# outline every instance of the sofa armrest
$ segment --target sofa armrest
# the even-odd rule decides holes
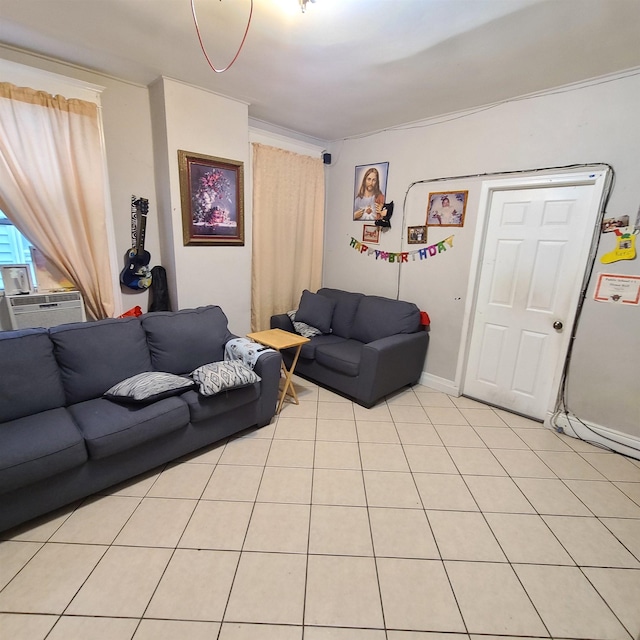
[[[429,338],[428,333],[421,331],[416,333],[406,334],[398,334],[380,339],[365,345],[362,351],[358,389],[358,398],[362,400],[365,405],[371,406],[379,399],[403,386],[416,383],[419,379],[423,369]]]
[[[257,420],[258,427],[265,426],[270,423],[276,409],[279,392],[279,387],[282,355],[277,351],[270,349],[260,354],[253,366],[253,370],[261,379],[261,392]],[[231,334],[229,339],[239,339],[246,340],[246,343],[256,345],[250,340]]]
[[[275,413],[279,392],[279,388],[281,365],[282,358],[280,352],[269,350],[261,354],[254,366],[255,373],[261,377],[261,393],[259,406],[257,423],[259,428],[269,424]]]
[[[278,328],[289,332],[296,333],[292,322],[288,315],[285,313],[283,314],[272,315],[270,321],[270,329]]]

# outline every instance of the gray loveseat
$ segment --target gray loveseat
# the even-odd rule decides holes
[[[137,403],[103,397],[105,392],[121,381],[148,372],[163,372],[182,376],[205,364],[224,360],[225,344],[235,337],[228,329],[226,316],[217,305],[175,312],[159,312],[132,318],[63,325],[54,328],[0,332],[0,518],[0,530],[4,530],[103,489],[245,429],[267,425],[274,415],[278,392],[281,357],[276,351],[264,351],[252,365],[260,381],[204,397],[194,385],[170,395]]]
[[[421,322],[421,313],[415,303],[322,287],[315,295],[305,290],[294,319],[319,329],[322,333],[311,337],[309,342],[302,346],[295,373],[352,399],[362,406],[370,407],[383,397],[407,385],[415,384],[421,376],[427,349],[429,336]],[[271,316],[271,327],[295,332],[294,324],[288,313]],[[284,350],[282,354],[286,364],[291,365],[294,350]]]

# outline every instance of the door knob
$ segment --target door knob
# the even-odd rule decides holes
[[[563,324],[562,322],[557,320],[557,321],[554,322],[552,326],[557,331],[561,331],[563,328]]]

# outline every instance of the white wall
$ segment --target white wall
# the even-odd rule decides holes
[[[607,214],[635,216],[640,202],[638,175],[640,76],[615,79],[573,90],[505,104],[464,117],[458,113],[447,122],[430,121],[357,139],[331,143],[332,164],[327,167],[324,285],[413,300],[432,317],[431,341],[425,367],[426,374],[453,383],[455,379],[475,224],[480,178],[411,187],[403,208],[408,187],[415,181],[451,176],[531,169],[579,163],[610,163],[617,175]],[[130,246],[130,198],[132,194],[150,198],[147,244],[153,264],[163,264],[167,269],[180,307],[212,303],[221,305],[229,317],[231,330],[239,334],[250,328],[251,191],[248,179],[249,139],[247,105],[165,79],[151,88],[154,107],[152,115],[148,88],[0,46],[0,57],[105,87],[101,97],[117,252],[121,257]],[[569,399],[572,410],[584,419],[640,436],[640,396],[637,392],[640,308],[594,303],[592,281],[579,330],[569,380]],[[454,247],[435,259],[406,264],[402,268],[358,253],[348,246],[351,236],[361,239],[362,223],[352,222],[354,166],[390,161],[387,199],[396,203],[391,229],[384,235],[378,248],[388,251],[408,250],[402,226],[423,224],[428,191],[469,188],[470,196],[465,227],[455,230]],[[245,247],[182,247],[177,159],[177,148],[245,161]],[[624,274],[639,274],[639,259],[607,265],[606,270]],[[147,293],[122,293],[122,307],[147,306]],[[612,233],[602,238],[599,256],[614,248]],[[429,243],[448,236],[446,229],[430,230]],[[287,147],[286,140],[271,137],[275,146]]]
[[[151,93],[157,168],[156,176],[163,219],[169,223],[163,227],[163,244],[174,260],[171,279],[173,308],[190,308],[211,304],[220,305],[229,319],[230,329],[241,336],[250,330],[251,217],[251,199],[247,188],[248,142],[248,105],[168,78],[162,78],[152,86]],[[245,174],[245,246],[184,246],[183,242],[178,160],[178,149],[243,162]]]
[[[327,225],[324,285],[412,300],[432,317],[431,340],[425,367],[426,374],[453,383],[461,344],[462,318],[468,293],[467,285],[481,178],[473,178],[409,187],[413,182],[444,177],[533,169],[585,163],[609,163],[615,169],[616,181],[607,210],[609,215],[629,214],[634,221],[640,202],[637,151],[640,146],[640,128],[636,119],[640,102],[640,76],[627,76],[548,95],[507,103],[471,114],[456,114],[445,121],[424,121],[404,130],[392,130],[357,139],[335,142],[330,146],[334,161],[328,173]],[[640,436],[640,395],[638,391],[638,368],[640,307],[622,307],[594,302],[592,281],[578,333],[569,380],[569,404],[574,413],[593,422]],[[390,162],[387,198],[396,204],[391,228],[375,248],[387,251],[413,250],[414,245],[407,245],[403,225],[419,225],[425,223],[428,192],[469,188],[470,194],[464,228],[429,230],[429,245],[455,232],[453,248],[432,259],[404,264],[402,268],[355,251],[349,244],[351,236],[361,240],[362,224],[352,221],[355,165]],[[640,259],[596,266],[595,271],[640,274]],[[613,234],[602,235],[599,256],[613,248]],[[402,205],[408,191],[406,209]]]
[[[116,250],[120,263],[120,268],[124,267],[124,255],[131,245],[130,218],[130,199],[133,194],[149,198],[150,204],[145,246],[152,256],[151,266],[163,263],[160,251],[154,175],[153,150],[148,91],[146,87],[129,83],[58,62],[0,46],[0,58],[105,87],[101,94],[102,115],[104,130]],[[146,312],[148,292],[136,292],[122,288],[120,306],[125,310],[138,305]]]
[[[151,266],[161,265],[166,268],[174,309],[218,303],[228,316],[231,330],[239,334],[249,331],[252,224],[252,202],[248,106],[244,103],[166,78],[161,78],[148,88],[0,45],[0,58],[105,87],[101,94],[102,111],[117,255],[124,266],[123,257],[131,246],[130,227],[130,199],[133,194],[148,198],[150,203],[145,246],[152,256]],[[177,153],[178,149],[241,161],[245,171],[245,247],[183,246]],[[254,120],[251,127],[251,140],[311,155],[318,155],[323,148],[320,141]],[[122,288],[120,303],[123,311],[138,305],[145,311],[148,307],[148,291],[136,292]]]

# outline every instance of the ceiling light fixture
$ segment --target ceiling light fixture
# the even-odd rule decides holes
[[[309,1],[313,3],[315,3],[316,0],[299,0],[300,6],[303,14],[306,10],[306,7]]]
[[[253,10],[253,0],[250,0],[250,12],[245,31],[239,47],[235,55],[231,61],[226,67],[219,69],[214,66],[208,55],[202,39],[197,19],[195,5],[195,0],[191,0],[191,9],[198,39],[203,53],[209,65],[214,72],[218,73],[222,73],[228,70],[234,63],[238,57],[246,39],[251,22]],[[301,4],[304,1],[305,4],[309,0],[300,0]],[[310,1],[315,2],[315,0]]]

